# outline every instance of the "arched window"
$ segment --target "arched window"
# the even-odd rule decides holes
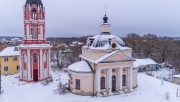
[[[25,18],[28,19],[28,8],[26,8],[25,11]]]
[[[101,78],[101,89],[105,89],[105,77],[103,75]]]
[[[33,9],[32,12],[32,19],[36,20],[37,18],[37,16],[36,9]]]
[[[45,52],[43,55],[43,62],[46,62],[47,60],[47,54]]]
[[[33,57],[33,62],[36,63],[37,63],[38,59],[36,58],[38,57],[36,52],[35,54],[34,52]]]
[[[29,25],[26,25],[26,34],[29,35]]]
[[[43,26],[41,24],[40,28],[41,40],[43,40]]]
[[[37,39],[37,29],[35,24],[32,29],[33,35],[33,39]]]
[[[123,86],[126,86],[126,76],[127,75],[123,74]]]
[[[26,63],[27,61],[27,56],[25,52],[23,55],[23,62]]]
[[[43,17],[43,13],[41,8],[40,13],[40,18],[42,21]]]

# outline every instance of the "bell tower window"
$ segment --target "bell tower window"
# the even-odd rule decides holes
[[[37,39],[37,30],[36,32],[37,29],[35,25],[34,25],[32,29],[33,31],[33,37],[32,35],[33,39]]]
[[[32,12],[32,19],[35,20],[37,19],[37,16],[36,9],[33,9]]]

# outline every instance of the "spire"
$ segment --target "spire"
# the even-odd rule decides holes
[[[102,23],[108,23],[108,18],[106,13],[107,11],[107,6],[105,4],[105,15],[103,19],[104,22]]]

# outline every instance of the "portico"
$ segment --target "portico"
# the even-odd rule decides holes
[[[120,67],[104,68],[97,68],[96,71],[96,91],[98,96],[99,96],[103,93],[102,92],[108,93],[106,94],[111,95],[114,93],[120,93],[120,94],[124,93],[124,90],[122,89],[126,89],[130,92],[131,92],[133,88],[132,85],[132,67],[124,67],[118,66]],[[123,69],[129,69],[127,70],[128,74],[127,74],[125,70],[123,73]],[[105,70],[107,71],[107,75],[106,73],[102,73],[103,71],[101,70]],[[123,82],[123,75],[125,75],[126,76]],[[105,81],[105,85],[104,86],[106,87],[103,87],[104,82],[102,81]],[[128,80],[128,84],[126,84],[126,80]],[[112,71],[115,70],[115,72]],[[105,79],[105,80],[103,79],[104,77]],[[114,81],[113,79],[114,77]],[[124,81],[124,85],[123,83]],[[114,84],[116,85],[113,85]]]

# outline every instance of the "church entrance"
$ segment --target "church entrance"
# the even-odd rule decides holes
[[[33,71],[33,81],[37,82],[38,80],[38,71],[39,70],[35,69]]]
[[[116,91],[116,76],[114,74],[112,77],[112,92]]]
[[[37,53],[34,53],[33,56],[33,81],[36,81],[37,83],[38,79],[38,57]]]

